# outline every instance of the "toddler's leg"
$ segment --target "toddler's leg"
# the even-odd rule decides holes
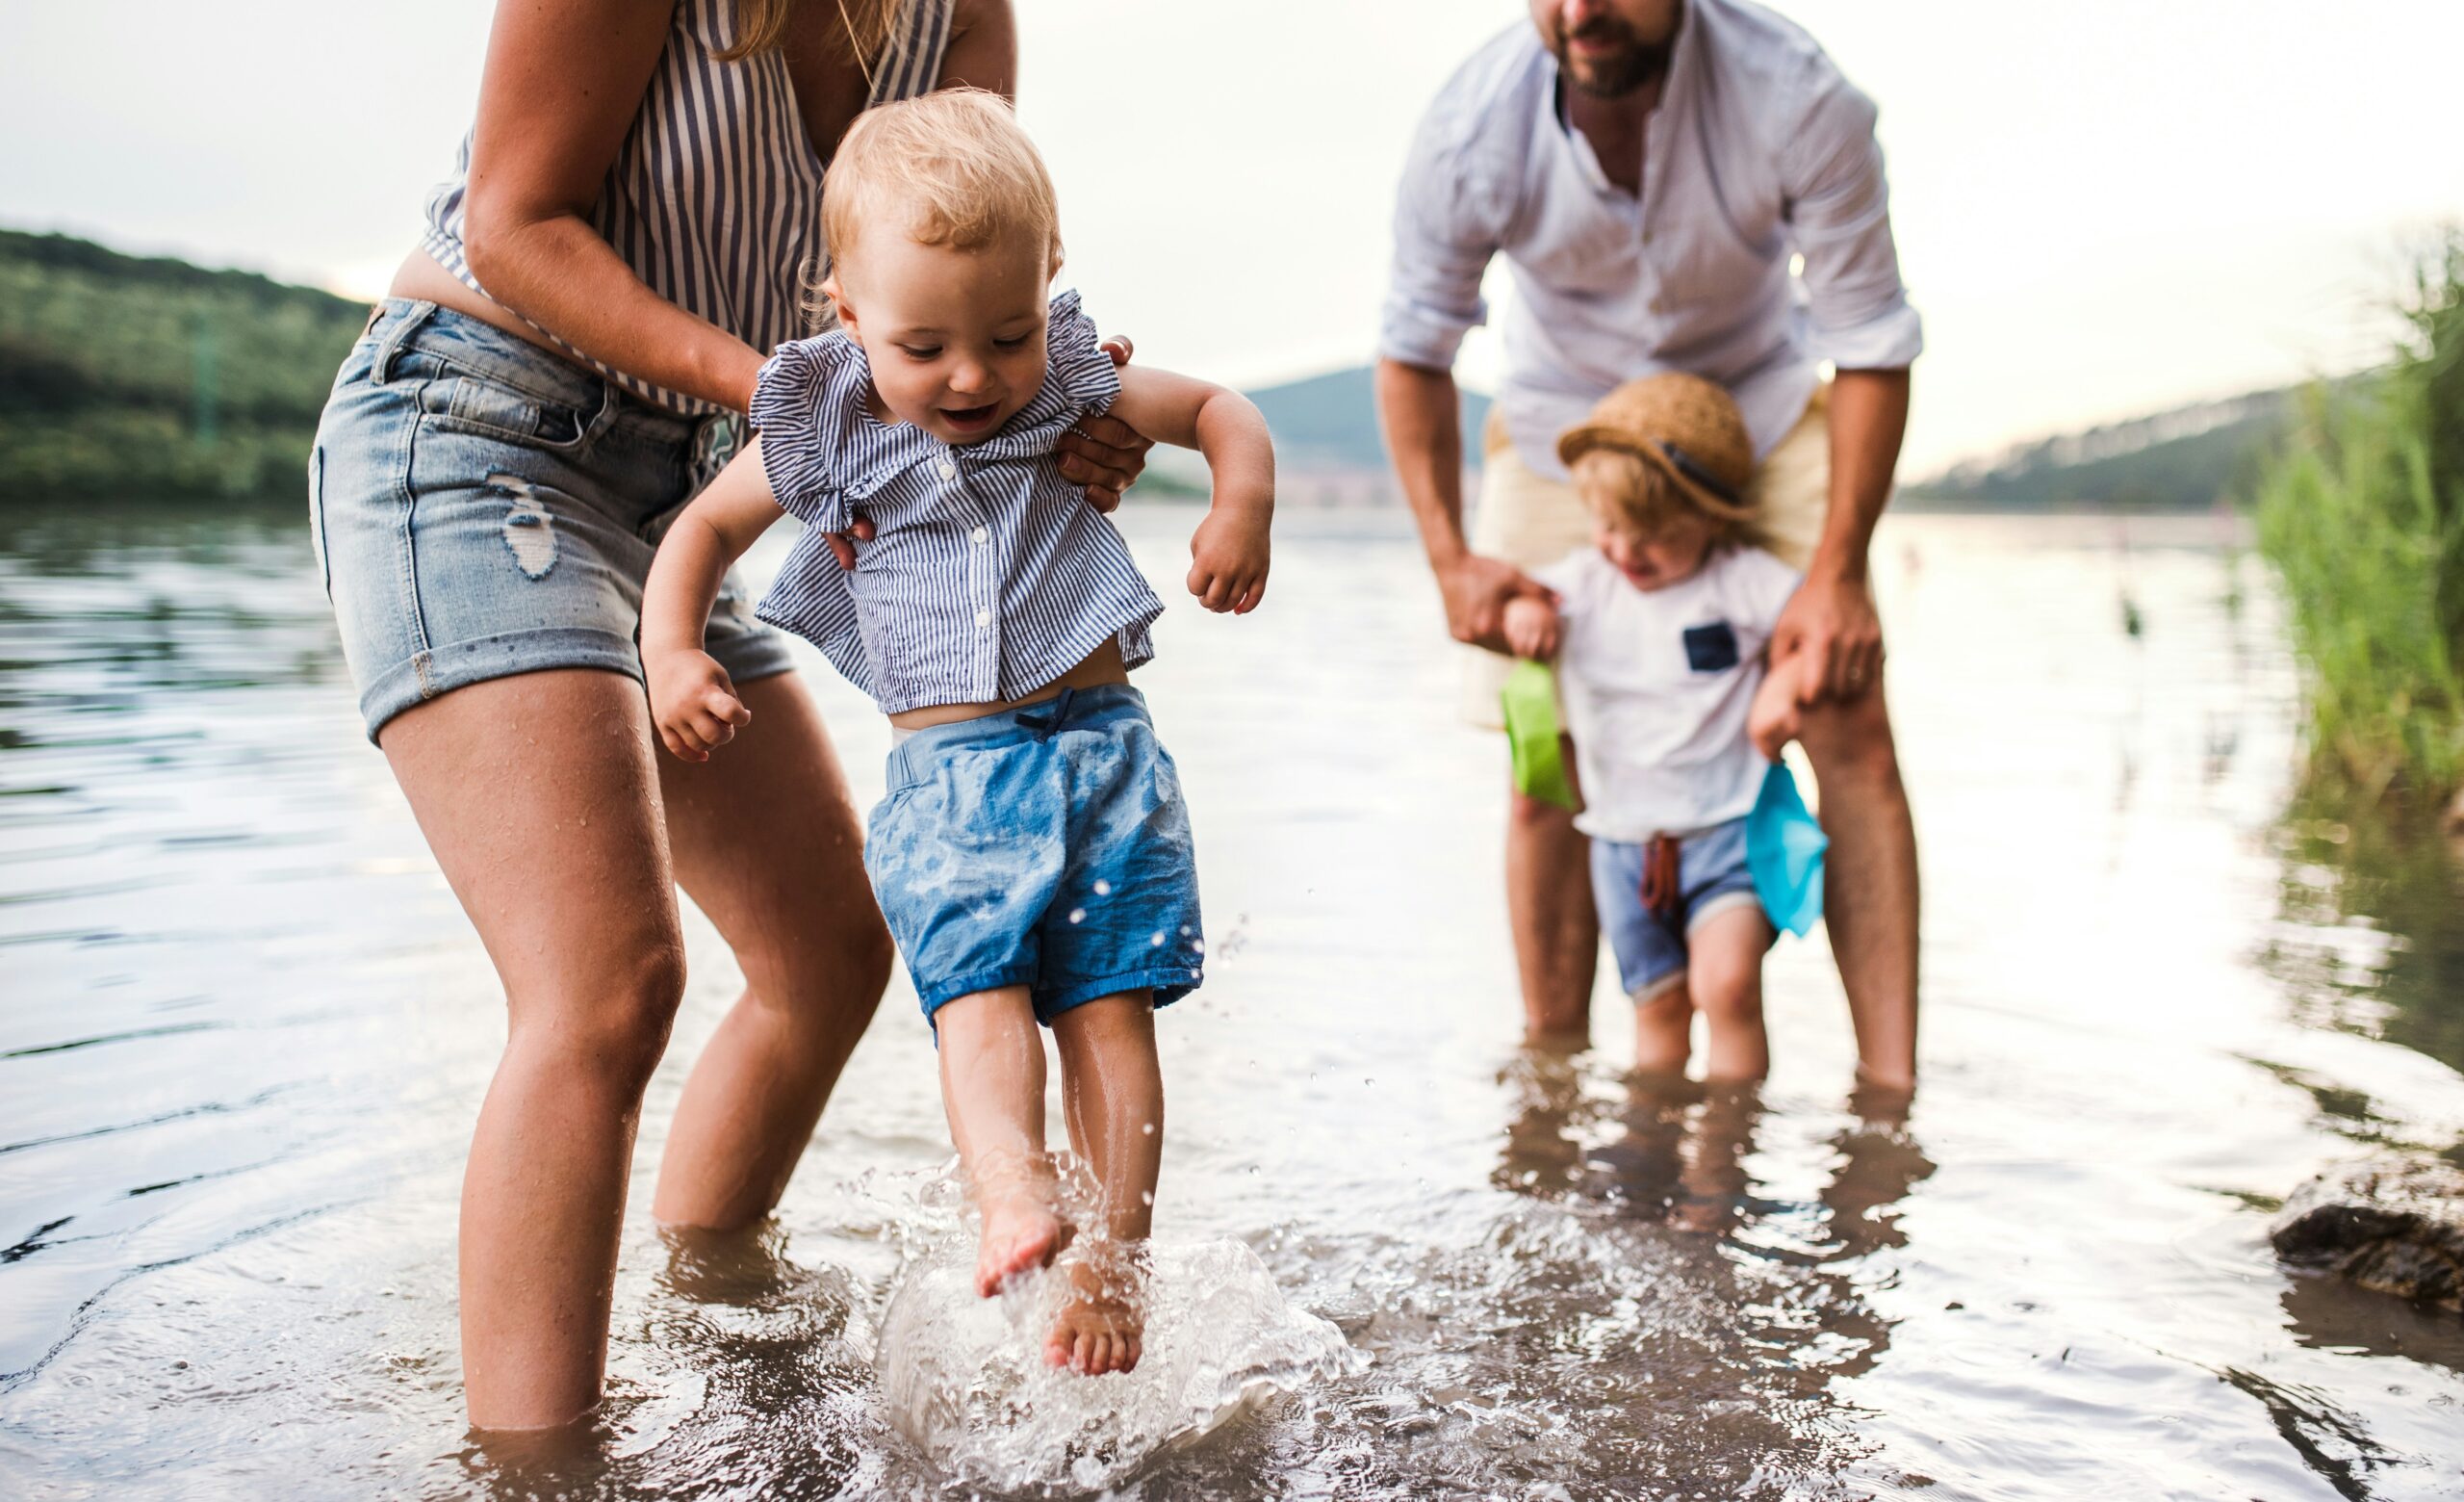
[[[1680,972],[1671,982],[1645,994],[1634,1002],[1636,1033],[1635,1067],[1640,1074],[1681,1076],[1687,1069],[1693,1010],[1685,973]]]
[[[1026,986],[1016,986],[964,996],[945,1003],[934,1013],[945,1109],[954,1142],[983,1219],[976,1285],[980,1294],[990,1298],[1011,1276],[1050,1262],[1061,1245],[1064,1229],[1054,1207],[1054,1172],[1043,1143],[1045,1053]]]
[[[1164,1130],[1164,1095],[1156,1050],[1151,995],[1143,990],[1096,999],[1062,1013],[1052,1023],[1062,1063],[1065,1115],[1074,1150],[1091,1167],[1101,1188],[1100,1223],[1084,1228],[1069,1267],[1075,1290],[1046,1342],[1047,1360],[1091,1375],[1135,1367],[1142,1348],[1142,1252],[1150,1230]]]
[[[1707,1080],[1731,1082],[1759,1079],[1768,1073],[1768,1054],[1761,1002],[1760,962],[1772,939],[1768,922],[1758,905],[1739,902],[1709,915],[1688,932],[1688,989],[1707,1021]]]

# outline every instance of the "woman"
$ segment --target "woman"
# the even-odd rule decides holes
[[[765,351],[804,329],[799,308],[828,153],[867,105],[941,87],[1013,88],[1015,35],[1007,0],[527,0],[499,9],[463,168],[429,200],[427,232],[339,375],[310,465],[319,549],[367,723],[504,983],[510,1032],[471,1147],[460,1215],[461,1318],[469,1414],[482,1430],[562,1426],[598,1403],[629,1157],[644,1088],[664,1046],[684,980],[675,884],[680,883],[735,951],[747,987],[691,1074],[669,1138],[653,1209],[667,1224],[739,1228],[774,1206],[886,981],[891,949],[860,868],[859,824],[834,749],[781,644],[731,588],[707,637],[754,716],[726,759],[695,766],[654,753],[633,643],[642,583],[659,531],[732,449]],[[1112,423],[1076,444],[1070,471],[1107,507],[1139,468],[1142,441]]]

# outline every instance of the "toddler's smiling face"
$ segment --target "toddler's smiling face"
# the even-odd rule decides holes
[[[1023,236],[1009,237],[975,250],[917,243],[893,225],[866,228],[825,284],[846,330],[865,350],[875,389],[889,414],[956,446],[988,438],[1040,391],[1045,375],[1048,286],[1055,267],[1045,243]]]

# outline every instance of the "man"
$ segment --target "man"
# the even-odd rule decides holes
[[[1913,833],[1881,684],[1882,640],[1865,571],[1870,535],[1890,492],[1922,331],[1900,283],[1873,108],[1803,31],[1744,0],[1529,0],[1530,16],[1482,48],[1443,88],[1416,137],[1398,197],[1396,252],[1376,379],[1381,420],[1457,640],[1492,638],[1506,602],[1540,588],[1524,572],[1588,541],[1589,524],[1555,455],[1555,437],[1623,379],[1667,369],[1720,381],[1744,410],[1759,462],[1752,495],[1780,554],[1807,576],[1773,635],[1773,659],[1812,653],[1803,733],[1830,838],[1827,918],[1868,1083],[1904,1090],[1914,1083],[1918,891]],[[1505,884],[1529,1036],[1583,1037],[1598,943],[1583,839],[1565,811],[1516,795],[1507,830]],[[1477,530],[1467,541],[1461,508],[1462,438],[1451,364],[1464,332],[1485,319],[1480,278],[1497,254],[1504,254],[1516,294],[1503,324],[1506,375],[1489,427]],[[1472,709],[1493,726],[1505,660],[1485,656],[1470,669]]]

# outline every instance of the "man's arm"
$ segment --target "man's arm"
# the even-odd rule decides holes
[[[1883,658],[1881,631],[1867,574],[1870,539],[1889,497],[1909,410],[1911,373],[1900,370],[1837,371],[1830,397],[1830,495],[1824,529],[1803,584],[1783,612],[1774,633],[1775,660],[1810,654],[1813,669],[1798,679],[1801,701],[1809,703],[1827,695],[1856,698],[1879,683]]]
[[[1459,641],[1493,645],[1501,640],[1502,619],[1506,603],[1520,597],[1547,598],[1547,590],[1509,563],[1471,554],[1464,534],[1462,513],[1463,441],[1458,390],[1450,373],[1385,358],[1375,368],[1375,396],[1390,457],[1421,533],[1428,560],[1439,584],[1450,633]]]

